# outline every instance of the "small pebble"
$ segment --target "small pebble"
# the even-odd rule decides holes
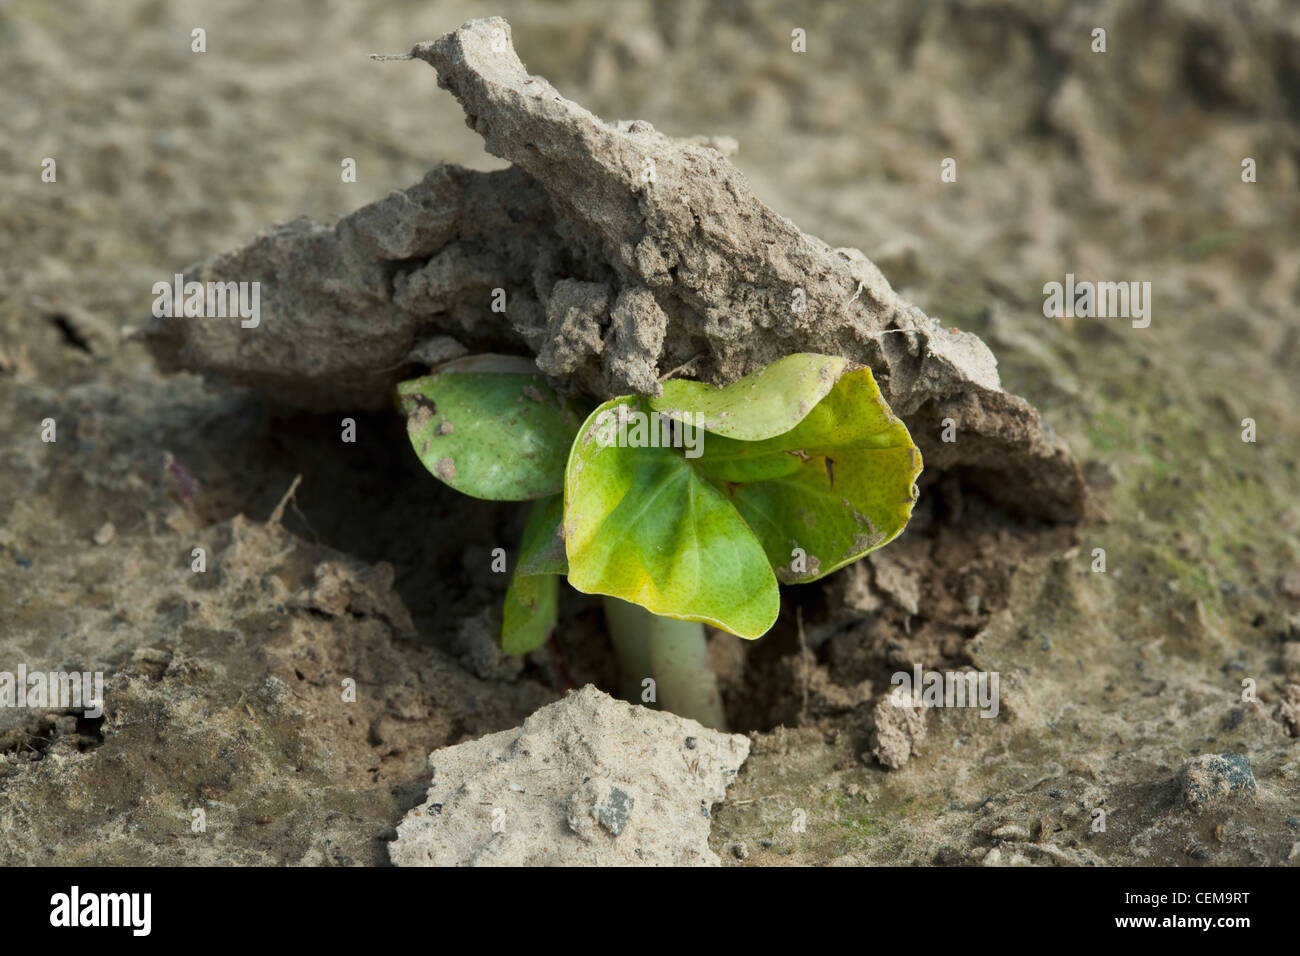
[[[1007,824],[993,830],[991,836],[996,839],[1007,841],[1024,841],[1028,840],[1030,836],[1028,830],[1021,826],[1013,824]]]
[[[105,522],[94,534],[93,539],[96,544],[102,546],[106,545],[111,542],[115,535],[115,525],[111,522]]]
[[[733,845],[732,852],[737,860],[745,860],[749,854],[746,846],[743,842]]]
[[[685,737],[685,746],[689,749],[695,749],[697,745],[697,741],[695,737],[691,736]]]
[[[1249,760],[1244,754],[1225,753],[1217,755],[1211,754],[1198,756],[1185,762],[1178,772],[1176,781],[1186,806],[1193,809],[1200,809],[1234,794],[1248,793],[1256,791],[1256,783]]]

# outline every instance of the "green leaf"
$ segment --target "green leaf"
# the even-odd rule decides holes
[[[664,383],[662,395],[649,401],[654,410],[676,420],[695,424],[713,433],[744,441],[762,440],[787,432],[802,420],[830,391],[846,366],[844,358],[810,353],[796,353],[777,360],[761,370],[722,388],[695,381],[673,380]]]
[[[509,654],[524,655],[545,643],[556,624],[559,578],[552,574],[523,575],[516,569],[508,586],[504,604],[501,638],[502,649]]]
[[[396,390],[399,409],[407,418],[408,435],[418,456],[431,473],[458,491],[477,498],[496,500],[530,500],[562,491],[566,452],[582,418],[582,408],[557,396],[531,362],[514,356],[471,356],[443,365],[426,376],[400,383]]]
[[[622,447],[610,442],[602,414],[618,414],[620,408],[648,415],[652,409],[645,400],[631,396],[604,403],[587,419],[574,442],[566,469],[564,527],[570,582],[577,590],[620,597],[665,617],[709,623],[746,638],[756,638],[772,627],[779,609],[779,593],[775,577],[759,543],[722,491],[703,478],[680,450],[669,447]]]
[[[776,619],[779,597],[776,581],[814,581],[894,539],[910,520],[922,460],[903,423],[890,411],[867,368],[844,372],[842,361],[829,384],[813,375],[823,396],[787,430],[760,440],[742,440],[710,432],[691,435],[678,423],[672,430],[635,417],[650,413],[654,403],[631,395],[605,403],[586,419],[573,446],[565,473],[564,530],[570,581],[580,591],[612,595],[664,616],[710,623],[744,637],[760,637]],[[780,402],[751,401],[737,417],[747,435],[760,432],[756,408],[791,410],[789,388]],[[694,393],[710,400],[726,390]],[[838,367],[805,363],[804,369]],[[706,412],[716,414],[722,406],[713,403]]]
[[[533,502],[524,528],[518,570],[521,574],[568,574],[568,566],[562,529],[563,511],[563,495],[556,494]]]
[[[563,499],[561,495],[553,495],[532,502],[523,533],[519,559],[512,574],[503,606],[501,644],[504,652],[520,655],[530,652],[547,640],[557,621],[558,575],[568,573],[560,527],[563,513]]]
[[[907,430],[883,399],[868,368],[846,372],[821,402],[792,430],[764,441],[744,442],[708,435],[695,467],[721,488],[760,541],[779,578],[786,583],[815,581],[891,541],[902,531],[910,517],[917,493],[915,484],[923,461]],[[793,557],[796,547],[804,552],[802,571]]]

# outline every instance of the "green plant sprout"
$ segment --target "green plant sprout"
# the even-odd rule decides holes
[[[619,664],[622,694],[638,700],[647,677],[654,680],[655,700],[666,709],[719,729],[726,723],[715,677],[707,664],[704,623],[751,640],[769,631],[779,614],[779,585],[813,582],[895,539],[910,519],[923,461],[905,426],[882,398],[870,370],[834,356],[797,352],[724,388],[686,380],[668,380],[659,397],[621,396],[594,407],[558,394],[528,359],[487,354],[458,359],[397,386],[397,399],[414,449],[430,473],[462,493],[488,500],[532,500],[502,611],[501,648],[522,655],[546,642],[556,623],[560,575],[580,592],[603,595],[607,625]]]

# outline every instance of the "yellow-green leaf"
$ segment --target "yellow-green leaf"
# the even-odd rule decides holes
[[[750,639],[761,635],[774,624],[779,608],[779,593],[775,577],[759,543],[722,491],[703,478],[679,449],[659,447],[623,447],[608,441],[608,431],[600,426],[621,408],[648,416],[651,410],[644,400],[634,396],[612,400],[599,407],[583,425],[573,445],[566,470],[564,528],[570,583],[579,591],[611,595],[639,605],[661,616],[709,623]]]
[[[763,441],[745,442],[709,435],[695,467],[724,491],[759,540],[782,583],[815,581],[893,540],[907,526],[917,494],[916,483],[923,461],[906,428],[884,401],[868,368],[845,372],[830,392],[793,430]]]
[[[654,410],[673,419],[697,425],[713,433],[745,441],[756,441],[779,435],[794,427],[830,391],[846,365],[844,358],[812,353],[796,353],[777,360],[761,370],[722,388],[695,381],[673,380],[664,383],[662,395],[649,401]]]

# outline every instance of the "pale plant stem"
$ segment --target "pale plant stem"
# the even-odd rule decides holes
[[[716,678],[708,664],[704,626],[697,622],[687,622],[658,616],[636,605],[608,596],[604,600],[606,620],[619,665],[621,693],[630,702],[642,701],[643,679],[654,678],[658,703],[665,710],[697,721],[707,727],[724,731],[726,722]]]

